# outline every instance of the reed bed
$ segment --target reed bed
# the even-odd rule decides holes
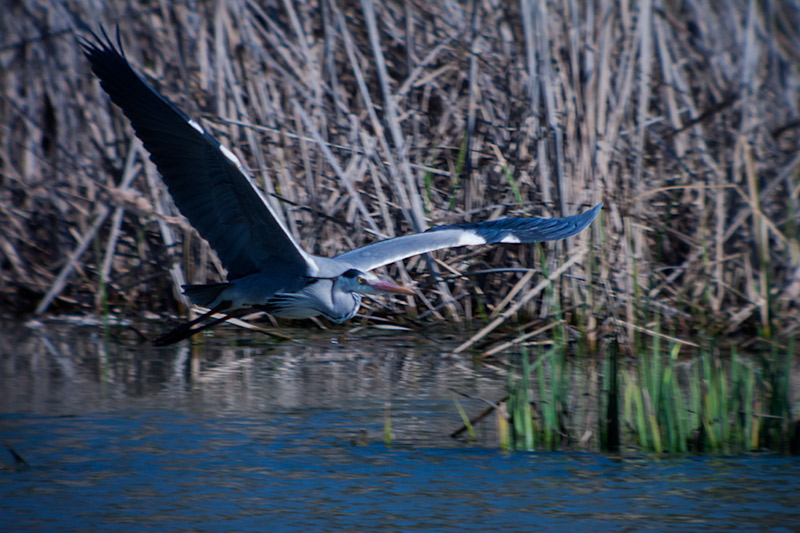
[[[569,347],[556,335],[556,341],[547,349],[538,349],[533,355],[523,346],[520,363],[509,371],[507,395],[496,402],[488,401],[491,406],[470,419],[464,405],[457,399],[457,408],[464,425],[450,436],[475,440],[478,431],[505,451],[529,451],[575,449],[618,453],[651,452],[659,454],[712,453],[732,454],[765,451],[800,454],[800,422],[797,418],[797,394],[792,395],[790,382],[797,386],[797,372],[793,366],[794,346],[780,348],[776,346],[752,356],[741,356],[736,350],[723,357],[718,348],[710,344],[687,357],[680,357],[682,345],[676,342],[664,346],[656,339],[638,359],[627,359],[616,345],[609,347],[603,360],[569,357]],[[486,430],[487,420],[495,422]]]
[[[743,356],[735,346],[725,353],[716,338],[698,335],[696,345],[662,332],[660,313],[655,313],[651,334],[637,336],[632,358],[616,336],[607,336],[601,357],[581,357],[581,343],[571,339],[558,304],[558,296],[551,286],[545,291],[557,321],[545,340],[520,342],[520,363],[511,358],[496,360],[492,350],[483,353],[483,364],[496,365],[496,370],[509,372],[506,395],[495,402],[482,400],[491,406],[470,419],[460,402],[457,407],[464,425],[450,435],[462,438],[468,429],[472,440],[481,421],[494,414],[494,442],[505,451],[526,451],[576,449],[611,452],[698,453],[743,453],[761,451],[800,454],[800,384],[794,338],[787,344],[762,339],[750,346],[748,354]]]
[[[120,111],[112,106],[91,75],[76,40],[88,28],[117,28],[129,60],[162,92],[205,125],[243,160],[295,236],[314,254],[333,255],[374,240],[440,224],[520,215],[565,216],[602,200],[606,207],[592,229],[564,244],[451,251],[389,267],[386,274],[419,287],[418,296],[388,309],[372,303],[362,311],[367,316],[429,325],[445,321],[485,328],[460,350],[486,350],[515,340],[495,329],[512,324],[521,337],[552,326],[579,343],[581,353],[596,353],[611,336],[629,357],[643,338],[668,334],[676,342],[693,344],[696,337],[727,339],[744,350],[759,338],[789,341],[800,325],[800,244],[797,237],[800,208],[800,2],[546,0],[438,2],[309,0],[198,2],[11,2],[0,22],[0,306],[6,314],[25,315],[82,311],[117,314],[186,312],[179,285],[217,280],[225,275],[215,255],[178,214],[155,171]],[[673,364],[657,359],[659,373]],[[548,285],[554,298],[538,297]],[[643,384],[653,376],[629,376]]]

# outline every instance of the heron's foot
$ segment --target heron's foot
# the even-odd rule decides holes
[[[199,332],[222,323],[231,318],[237,318],[252,311],[248,308],[240,308],[224,314],[219,318],[214,319],[196,327],[192,327],[203,321],[213,318],[213,315],[219,313],[230,306],[230,302],[223,302],[223,303],[191,321],[180,324],[152,341],[154,346],[159,347],[170,345],[190,337]]]
[[[171,345],[187,338],[204,328],[192,328],[190,323],[180,323],[179,325],[156,338],[152,342],[153,346],[160,347]]]

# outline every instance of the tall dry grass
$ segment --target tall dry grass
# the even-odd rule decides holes
[[[542,277],[529,269],[555,270],[571,256],[570,276],[553,278],[565,320],[580,325],[592,347],[605,327],[632,338],[647,333],[656,315],[664,330],[679,336],[728,334],[737,339],[796,334],[800,315],[800,2],[687,0],[681,1],[228,1],[219,2],[6,2],[0,19],[0,306],[8,313],[56,313],[89,308],[117,312],[180,309],[179,283],[220,279],[224,274],[213,253],[178,214],[122,113],[111,104],[92,77],[76,41],[84,22],[93,29],[117,27],[130,62],[162,92],[205,125],[246,163],[288,226],[309,251],[329,256],[378,238],[424,229],[427,225],[519,215],[567,216],[601,200],[606,203],[601,219],[588,231],[565,245],[464,249],[409,260],[386,273],[421,288],[401,311],[424,321],[544,317],[552,300],[532,297]],[[542,325],[536,319],[520,329],[529,331]],[[384,313],[374,304],[366,313]]]

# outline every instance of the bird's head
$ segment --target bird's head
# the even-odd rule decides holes
[[[356,293],[369,295],[382,294],[400,294],[413,295],[414,292],[391,281],[381,279],[375,275],[369,272],[365,272],[354,268],[351,268],[339,276],[336,281],[337,286],[342,290]]]

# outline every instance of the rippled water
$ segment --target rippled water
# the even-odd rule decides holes
[[[770,455],[661,458],[650,456],[613,457],[586,453],[501,453],[494,448],[491,423],[484,424],[479,444],[468,445],[448,437],[460,424],[450,388],[494,400],[503,395],[506,376],[490,368],[474,366],[469,359],[442,356],[458,339],[435,342],[400,333],[316,333],[298,342],[234,347],[228,338],[212,339],[205,349],[192,352],[186,347],[155,350],[129,336],[103,337],[98,329],[50,325],[32,330],[5,324],[0,339],[0,442],[15,449],[31,466],[16,469],[10,453],[0,474],[0,527],[5,530],[55,529],[323,531],[505,530],[700,529],[800,529],[800,460]],[[385,420],[391,420],[392,445],[384,444]],[[462,400],[472,414],[483,408],[479,401]]]

